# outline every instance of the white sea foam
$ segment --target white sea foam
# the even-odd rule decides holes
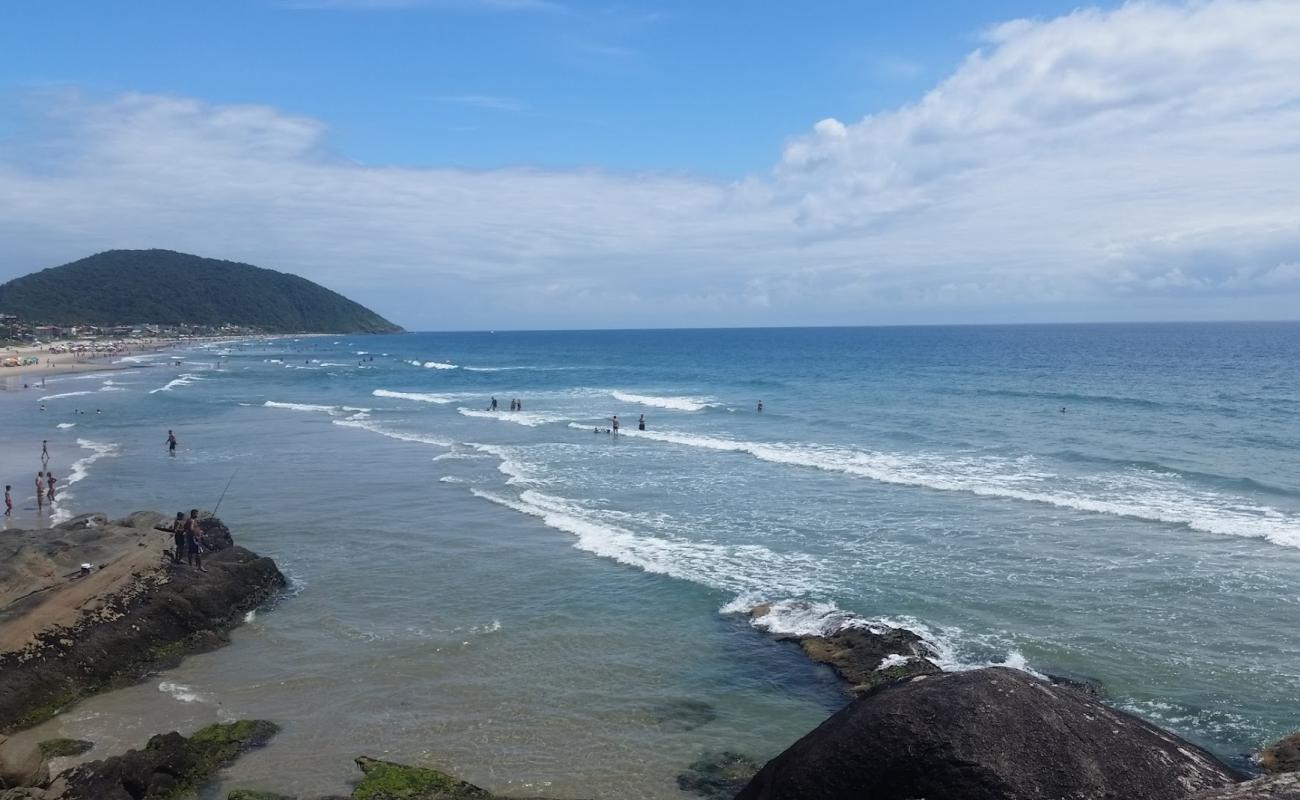
[[[472,487],[471,492],[476,496],[540,519],[547,526],[574,535],[576,548],[640,569],[730,591],[745,592],[764,585],[793,593],[803,593],[812,588],[803,577],[818,572],[817,559],[803,553],[779,553],[758,545],[723,545],[636,533],[598,518],[597,512],[569,501],[533,490],[526,490],[517,498]]]
[[[66,429],[71,428],[76,426],[76,423],[69,423],[65,422],[63,423],[58,423],[56,427],[62,429]]]
[[[38,398],[38,402],[43,402],[51,400],[79,396],[88,395],[94,393],[91,391],[75,391],[48,395]]]
[[[195,381],[205,380],[205,378],[189,373],[185,373],[161,387],[149,391],[150,394],[161,392],[169,392],[179,387],[192,385]]]
[[[339,413],[339,409],[335,406],[325,405],[270,401],[264,401],[263,406],[269,408],[274,408],[305,412],[335,414]]]
[[[361,429],[395,440],[433,445],[443,447],[451,447],[454,442],[429,435],[405,432],[388,429],[368,420],[348,418],[334,420],[333,423],[340,426]]]
[[[399,392],[381,388],[373,390],[372,395],[376,397],[406,400],[439,404],[449,404],[457,401],[457,397],[452,395],[427,393]]]
[[[449,362],[427,361],[411,360],[407,362],[413,366],[431,369],[446,370],[450,370],[459,369],[458,365]]]
[[[1087,483],[1082,490],[1069,488],[1070,484],[1079,485],[1079,479],[1063,480],[1050,473],[1026,469],[1019,462],[997,458],[934,453],[906,454],[862,451],[814,444],[763,443],[669,431],[623,430],[626,436],[708,450],[746,454],[767,462],[831,471],[884,483],[1031,502],[1086,512],[1183,525],[1195,530],[1217,534],[1266,539],[1280,545],[1300,548],[1300,519],[1276,509],[1232,496],[1196,489],[1170,477],[1128,473]]]
[[[609,393],[612,397],[622,402],[642,405],[672,410],[695,412],[720,405],[714,398],[706,397],[676,396],[656,396],[635,394],[614,390]]]
[[[439,482],[450,484],[464,484],[465,480],[456,476],[446,475],[439,478]]]
[[[505,411],[492,411],[472,409],[460,407],[457,412],[465,417],[493,419],[530,427],[536,427],[550,423],[566,421],[569,417],[553,414],[517,411],[513,412]]]
[[[88,455],[74,461],[69,468],[69,472],[61,481],[56,503],[52,505],[51,522],[57,524],[72,518],[73,514],[71,503],[73,496],[70,488],[86,478],[92,465],[105,457],[115,456],[119,449],[119,444],[93,441],[88,439],[80,438],[76,442],[82,449],[90,451]]]
[[[182,684],[168,681],[161,681],[158,686],[158,690],[169,695],[179,701],[187,703],[200,702],[204,701],[202,695],[190,687]]]

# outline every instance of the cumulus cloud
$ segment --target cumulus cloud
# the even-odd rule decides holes
[[[852,121],[823,119],[789,141],[769,172],[728,184],[678,175],[511,169],[476,171],[359,165],[329,150],[326,124],[262,106],[215,106],[191,99],[135,94],[99,100],[71,93],[44,96],[38,137],[19,138],[0,154],[0,270],[14,274],[109,247],[165,246],[289,269],[355,295],[411,326],[648,325],[1293,316],[1300,290],[1300,93],[1300,11],[1291,0],[1191,2],[1187,5],[1137,2],[1109,12],[1085,10],[1047,21],[1014,21],[995,27],[951,75],[914,103]]]

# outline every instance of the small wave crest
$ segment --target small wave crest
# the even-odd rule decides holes
[[[458,413],[465,417],[493,419],[530,427],[536,427],[550,423],[567,421],[567,417],[544,413],[516,411],[496,411],[480,410],[458,407]]]
[[[408,442],[426,444],[443,447],[451,447],[454,442],[429,435],[397,431],[382,427],[375,423],[365,419],[358,419],[354,414],[351,418],[333,420],[333,424],[340,426],[365,430],[391,439]]]
[[[430,369],[445,370],[450,370],[459,369],[458,365],[448,362],[411,360],[407,362],[413,366]]]
[[[270,401],[263,402],[263,407],[314,413],[325,413],[333,415],[339,413],[339,409],[335,406],[327,405],[312,404]]]
[[[383,398],[395,399],[438,404],[449,404],[457,401],[457,397],[452,395],[428,393],[404,392],[396,391],[380,388],[372,391],[372,396]]]
[[[695,412],[722,405],[713,398],[709,397],[674,396],[656,396],[635,394],[614,390],[609,393],[613,398],[622,402],[672,410]]]
[[[38,402],[43,402],[58,399],[71,397],[88,395],[94,393],[91,391],[73,391],[48,395],[38,398]]]
[[[149,391],[150,395],[161,392],[170,392],[177,388],[191,385],[197,381],[206,380],[203,377],[189,373],[184,373],[163,386]]]

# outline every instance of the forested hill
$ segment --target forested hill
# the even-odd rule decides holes
[[[369,333],[400,332],[400,328],[362,305],[301,277],[245,264],[156,249],[152,250],[113,250],[21,277],[0,285],[0,313],[14,314],[32,324],[116,326],[138,324],[212,326],[231,324],[275,332]]]

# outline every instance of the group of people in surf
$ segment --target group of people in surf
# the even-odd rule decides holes
[[[42,469],[36,473],[35,482],[36,499],[38,512],[44,510],[47,499],[51,509],[57,499],[58,485],[58,478],[49,470],[50,454],[48,448],[48,440],[43,440],[41,456]],[[12,486],[6,484],[4,497],[5,503],[5,517],[12,516],[13,509]]]
[[[521,400],[515,398],[510,401],[510,406],[509,411],[513,412],[522,411],[523,409]],[[490,400],[490,404],[486,410],[494,412],[499,410],[498,402],[494,395]]]

